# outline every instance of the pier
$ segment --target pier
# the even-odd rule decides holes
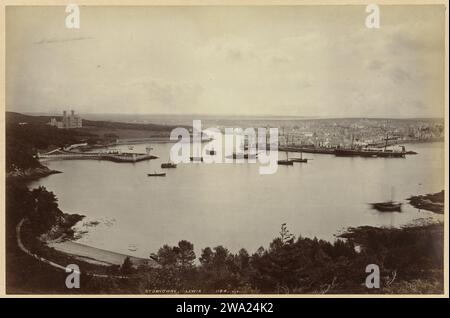
[[[83,152],[74,152],[58,149],[42,154],[38,153],[38,160],[79,160],[83,159],[98,160],[104,160],[116,162],[130,162],[132,163],[147,160],[157,159],[159,157],[145,153],[119,153],[97,152],[93,153]]]
[[[403,146],[403,151],[396,151],[383,149],[371,148],[350,148],[328,147],[306,147],[291,145],[289,146],[279,146],[277,150],[284,152],[299,152],[303,153],[326,154],[333,155],[343,157],[356,157],[354,156],[363,157],[386,158],[405,158],[406,155],[413,155],[418,153],[414,151],[406,151]]]
[[[330,154],[334,155],[335,153],[335,148],[315,147],[308,147],[291,145],[289,146],[280,146],[278,147],[278,151],[283,152],[298,152],[309,153],[326,154]]]

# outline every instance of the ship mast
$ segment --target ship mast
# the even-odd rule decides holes
[[[385,152],[388,144],[389,137],[388,139],[388,134],[387,132],[385,142],[384,150]]]
[[[385,152],[388,144],[389,137],[388,139],[388,136],[389,134],[387,125],[388,123],[387,119],[385,124],[386,132],[386,136],[384,150]]]

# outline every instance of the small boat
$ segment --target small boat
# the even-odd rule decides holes
[[[234,153],[230,156],[227,156],[228,159],[256,159],[258,155],[256,154],[252,154],[248,153],[240,154]]]
[[[203,162],[203,158],[201,157],[190,157],[190,161],[193,162]]]
[[[401,212],[401,209],[402,203],[393,201],[394,195],[394,187],[391,187],[391,199],[390,201],[374,203],[371,203],[373,209],[374,209],[380,212]]]
[[[152,177],[162,177],[166,176],[166,173],[163,172],[159,173],[153,172],[155,173],[148,173],[147,176]]]
[[[278,165],[290,165],[292,166],[294,162],[295,161],[289,160],[279,160],[277,161]]]
[[[135,245],[129,245],[128,248],[128,250],[134,252],[138,250],[137,246]]]
[[[278,165],[287,165],[292,166],[294,162],[294,161],[289,159],[288,154],[288,152],[286,152],[286,159],[283,160],[279,160],[277,161]]]
[[[300,158],[294,158],[290,159],[290,161],[298,163],[307,163],[308,161],[308,159],[304,158],[306,159]]]
[[[300,158],[294,158],[290,159],[291,161],[299,163],[307,163],[308,161],[308,159],[307,158],[303,158],[302,153],[301,151],[300,154]]]
[[[390,201],[386,202],[374,203],[371,203],[371,204],[373,208],[381,212],[401,212],[401,209],[402,203],[401,203]]]
[[[161,164],[161,168],[176,168],[177,166],[176,164],[169,162],[167,163],[163,163]]]
[[[128,146],[128,148],[129,150],[133,150],[135,148],[132,146]]]

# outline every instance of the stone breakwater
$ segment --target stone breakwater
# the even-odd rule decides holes
[[[153,155],[140,153],[98,153],[76,152],[72,152],[60,150],[42,154],[38,154],[39,160],[78,160],[82,159],[99,160],[106,160],[116,162],[135,162],[147,160],[157,159],[158,157]]]

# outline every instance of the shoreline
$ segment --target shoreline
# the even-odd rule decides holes
[[[115,252],[112,251],[94,247],[69,240],[64,241],[56,239],[57,240],[50,240],[45,242],[49,248],[52,248],[56,251],[76,260],[79,260],[93,265],[102,266],[121,266],[128,256],[135,266],[143,266],[154,267],[158,265],[151,259],[142,258]],[[56,173],[60,173],[62,172],[51,170],[45,166],[42,168],[30,169],[32,173],[37,179],[43,177]],[[23,180],[28,178],[22,176],[18,177],[10,177]],[[415,207],[411,202],[408,203],[412,206]],[[433,212],[438,213],[440,212],[430,211]],[[418,197],[422,197],[419,194]]]
[[[408,198],[409,204],[414,207],[420,210],[424,210],[443,215],[444,213],[444,190],[436,193],[432,193],[420,195],[414,195]]]
[[[34,180],[49,176],[54,174],[58,174],[63,173],[62,171],[54,170],[52,170],[47,167],[42,165],[41,167],[32,168],[24,170],[20,170],[12,171],[6,173],[6,179],[9,180],[16,180],[27,181]]]
[[[150,266],[154,265],[151,260],[133,256],[110,251],[75,242],[70,240],[64,241],[53,240],[45,242],[47,246],[76,259],[95,265],[105,266],[122,265],[128,256],[135,266]]]

